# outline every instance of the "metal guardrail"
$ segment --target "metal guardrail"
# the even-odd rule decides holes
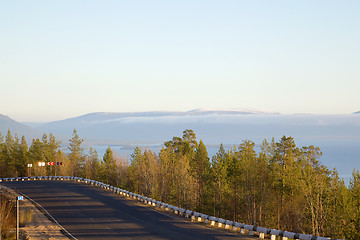
[[[243,234],[248,234],[252,236],[258,235],[260,239],[265,239],[265,235],[270,236],[270,240],[275,240],[277,236],[284,240],[290,239],[311,240],[329,240],[330,238],[316,236],[273,229],[244,224],[211,216],[204,214],[181,208],[168,204],[134,193],[97,181],[83,178],[66,176],[37,176],[35,177],[28,177],[6,178],[0,178],[0,182],[11,181],[21,181],[44,180],[74,181],[97,186],[111,191],[116,194],[119,194],[125,197],[136,199],[145,203],[146,204],[162,209],[186,218],[190,218],[192,221],[201,222],[210,226],[239,232]],[[336,240],[335,238],[330,240]]]

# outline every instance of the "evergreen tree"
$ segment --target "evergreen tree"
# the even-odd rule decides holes
[[[77,176],[81,177],[85,175],[85,158],[83,152],[84,151],[81,145],[83,143],[83,139],[82,139],[78,136],[77,131],[75,128],[73,131],[73,136],[69,141],[69,148],[70,152],[69,157],[70,162],[72,171],[72,176]]]
[[[190,171],[192,175],[195,180],[195,184],[197,185],[197,196],[198,200],[197,209],[200,211],[204,209],[205,208],[204,204],[205,204],[206,185],[208,181],[209,172],[210,168],[210,164],[207,150],[205,145],[201,139],[200,142],[198,146],[195,151],[195,155],[193,159],[191,160],[190,165]]]
[[[104,172],[104,178],[106,183],[113,185],[117,185],[116,182],[116,160],[115,162],[114,154],[110,147],[108,147],[103,157],[103,161],[104,167],[103,166]]]
[[[332,238],[342,239],[345,238],[344,231],[350,223],[346,221],[346,207],[348,203],[348,190],[343,180],[340,178],[336,169],[333,169],[330,174],[330,181],[329,186],[326,190],[326,197],[323,205],[325,209],[322,209],[322,218],[324,219],[325,223],[320,230],[320,234],[324,236],[328,236]]]
[[[143,158],[142,152],[139,146],[136,146],[136,147],[133,154],[131,154],[131,163],[129,169],[131,182],[132,184],[131,189],[136,192],[141,194],[143,190],[142,186],[144,181],[144,177],[143,170],[142,166]]]
[[[90,146],[89,155],[86,159],[86,165],[85,163],[86,173],[86,178],[94,180],[100,180],[101,178],[101,167],[100,162],[97,151],[91,147]]]
[[[241,163],[239,163],[240,159],[239,157],[239,153],[235,145],[228,153],[229,159],[228,176],[230,188],[229,193],[232,203],[229,208],[229,215],[226,215],[231,219],[235,221],[239,221],[244,219],[240,218],[239,217],[242,201],[241,194],[240,196],[242,183],[241,181],[242,175]]]
[[[6,161],[5,163],[6,155],[6,145],[5,145],[3,136],[0,131],[0,177],[5,177],[5,174],[7,170]]]
[[[50,132],[49,138],[45,133],[43,136],[42,140],[44,153],[45,161],[48,162],[57,162],[57,152],[60,147],[61,142],[57,140],[56,140],[55,136],[51,133]],[[54,173],[56,173],[58,166],[46,165],[46,170],[47,168],[48,175],[57,175]]]
[[[301,170],[300,185],[300,192],[304,194],[305,199],[303,201],[306,207],[305,215],[311,215],[311,218],[309,217],[311,224],[309,227],[304,224],[304,228],[310,228],[313,235],[318,235],[323,232],[324,225],[326,224],[323,211],[324,207],[324,203],[326,196],[326,189],[329,188],[329,176],[330,172],[326,168],[320,164],[318,159],[320,158],[322,154],[319,148],[315,148],[313,145],[308,147],[303,147],[301,150],[301,154],[299,168]]]
[[[173,203],[176,196],[175,192],[174,194],[174,189],[176,189],[176,179],[175,175],[177,163],[178,161],[176,157],[176,155],[171,144],[169,144],[166,148],[162,148],[160,151],[159,156],[159,162],[160,166],[159,172],[160,170],[159,190],[160,200],[166,202]]]
[[[33,175],[44,175],[44,169],[38,165],[39,162],[43,162],[46,160],[44,150],[43,144],[38,138],[32,140],[32,143],[29,149],[29,158],[28,163],[31,163],[33,167]]]
[[[260,181],[258,169],[257,155],[254,149],[255,143],[246,139],[239,147],[239,160],[240,168],[242,172],[241,177],[241,189],[242,197],[244,201],[244,207],[240,208],[245,211],[242,215],[246,216],[245,222],[250,223],[255,225],[259,222],[257,221],[258,209],[258,204],[261,193],[259,191]]]
[[[360,174],[358,170],[354,170],[352,174],[352,177],[350,181],[349,190],[349,198],[347,206],[347,221],[345,222],[349,223],[345,226],[344,225],[345,231],[345,238],[351,240],[360,239]]]
[[[271,182],[271,168],[269,167],[271,159],[272,159],[272,155],[275,151],[275,142],[274,137],[270,144],[265,138],[261,145],[261,150],[258,156],[257,166],[256,168],[259,180],[258,191],[258,217],[257,226],[270,226],[269,222],[273,221],[267,216],[273,214],[269,210],[269,206],[272,199]]]
[[[228,197],[229,188],[228,179],[229,158],[222,143],[221,144],[219,150],[212,158],[211,163],[211,179],[210,184],[212,185],[211,190],[212,188],[213,204],[213,215],[219,217],[225,215],[225,211],[228,206],[226,200]]]
[[[55,175],[65,176],[71,176],[71,175],[73,172],[72,164],[71,163],[66,153],[65,154],[62,150],[58,150],[56,153],[56,161],[58,162],[62,162],[62,165],[58,168],[59,172],[59,173]]]
[[[299,149],[297,148],[293,138],[284,136],[276,143],[276,147],[275,152],[273,158],[271,162],[272,169],[272,173],[275,181],[273,186],[278,193],[276,194],[277,198],[276,210],[277,210],[276,217],[277,215],[276,223],[277,223],[276,227],[279,229],[287,229],[291,230],[294,226],[294,220],[296,219],[296,215],[293,211],[297,209],[292,204],[294,205],[296,196],[295,192],[297,187],[297,182],[299,171],[297,171],[297,167],[296,163],[299,156]]]
[[[7,177],[14,176],[15,172],[15,162],[16,160],[14,154],[15,146],[15,142],[14,138],[13,138],[10,130],[9,129],[5,138],[5,146],[3,155],[4,159],[4,165],[6,170],[5,175]]]
[[[154,197],[158,187],[158,168],[159,168],[158,164],[158,160],[156,154],[150,150],[145,150],[143,156],[143,164],[144,184],[144,188],[143,192],[147,195],[151,197]]]
[[[16,149],[17,154],[16,161],[16,166],[17,176],[21,176],[22,177],[27,176],[27,170],[28,156],[28,152],[29,148],[26,141],[25,136],[22,136],[22,138],[20,144],[17,144]]]
[[[198,144],[196,140],[196,135],[194,131],[190,129],[188,129],[183,132],[182,143],[182,154],[184,155],[189,154],[193,154],[195,149],[198,147]]]

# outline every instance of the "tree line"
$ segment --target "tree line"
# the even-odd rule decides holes
[[[29,147],[24,137],[12,136],[10,130],[5,136],[0,136],[0,177],[10,177],[36,175],[61,175],[82,177],[100,181],[177,206],[214,216],[253,225],[289,231],[337,238],[360,239],[360,173],[355,169],[348,187],[339,176],[336,169],[330,170],[320,163],[321,154],[320,148],[313,146],[297,147],[293,138],[284,136],[278,141],[265,139],[262,143],[259,151],[255,151],[255,143],[247,140],[227,151],[221,143],[217,153],[210,158],[205,145],[201,139],[198,143],[194,130],[185,130],[182,136],[166,141],[158,154],[150,150],[143,150],[139,147],[135,148],[129,159],[115,154],[109,146],[101,160],[95,148],[90,148],[89,154],[85,154],[82,145],[83,141],[75,129],[70,140],[67,154],[60,149],[60,143],[53,134],[43,135],[42,139],[33,139]],[[38,161],[51,162],[63,162],[63,166],[37,166]],[[28,168],[26,164],[33,164],[33,168]]]

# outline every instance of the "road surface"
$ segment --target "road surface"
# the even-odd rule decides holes
[[[207,227],[201,224],[195,224],[175,216],[171,216],[142,205],[133,200],[129,200],[97,187],[80,183],[69,182],[65,181],[25,181],[23,182],[3,182],[2,184],[17,191],[25,194],[40,204],[68,231],[74,236],[79,239],[101,239],[103,240],[114,239],[204,239],[208,240],[219,239],[234,240],[232,239],[254,239],[247,236],[243,236],[229,233]]]

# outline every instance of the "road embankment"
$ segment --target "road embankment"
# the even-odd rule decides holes
[[[32,202],[25,198],[20,202],[19,206],[20,212],[20,239],[35,240],[68,240],[69,238],[64,235],[60,226],[50,220],[45,216],[43,212],[38,209]],[[1,206],[2,212],[1,216],[5,223],[2,229],[2,235],[4,239],[8,238],[15,237],[16,231],[16,204],[15,200],[18,195],[13,189],[0,185],[0,195],[3,200]]]

